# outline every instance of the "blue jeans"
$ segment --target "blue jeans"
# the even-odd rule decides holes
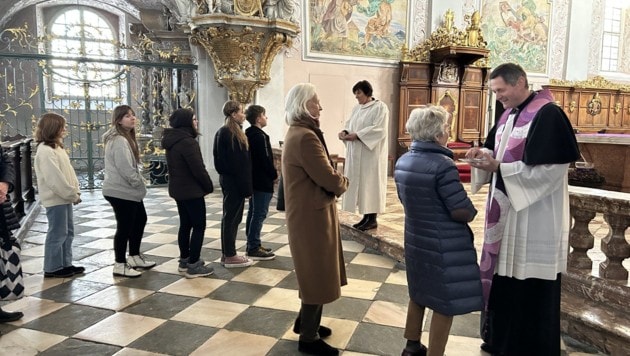
[[[257,250],[261,245],[261,240],[260,236],[263,223],[268,214],[269,206],[273,193],[271,192],[254,191],[249,201],[249,207],[246,221],[247,251],[249,252]]]
[[[66,267],[71,266],[73,258],[72,251],[72,244],[74,236],[73,209],[71,204],[65,204],[45,208],[48,222],[48,228],[44,248],[44,272],[54,272]]]

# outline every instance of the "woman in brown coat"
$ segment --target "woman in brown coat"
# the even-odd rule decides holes
[[[346,191],[349,180],[334,169],[319,125],[319,118],[321,109],[314,85],[302,82],[291,89],[286,98],[286,118],[289,128],[284,141],[282,164],[282,172],[284,183],[285,203],[289,242],[297,276],[301,301],[301,310],[293,330],[300,334],[298,350],[307,354],[324,355],[338,355],[338,351],[320,339],[331,334],[331,329],[320,326],[323,304],[332,302],[341,296],[340,286],[347,284],[343,258],[339,224],[336,203],[336,198]]]

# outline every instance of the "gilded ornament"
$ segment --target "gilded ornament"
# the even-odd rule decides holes
[[[613,110],[614,108],[614,113],[619,113],[621,110],[621,104],[622,103],[619,102],[615,103],[614,107]]]
[[[575,110],[577,106],[577,105],[576,101],[572,101],[569,103],[569,107],[568,109],[569,113],[573,113]]]
[[[598,93],[595,93],[592,99],[588,101],[587,107],[587,111],[590,115],[594,116],[597,115],[601,113],[601,100]]]
[[[239,15],[249,16],[253,16],[254,14],[258,13],[261,18],[263,13],[261,0],[234,0],[234,5],[235,13]]]
[[[556,79],[551,79],[550,82],[551,85],[567,87],[583,88],[602,89],[608,89],[624,91],[630,91],[630,87],[629,86],[611,82],[607,80],[601,76],[595,76],[591,78],[583,81],[571,81]]]
[[[454,46],[477,48],[486,48],[486,43],[483,37],[480,26],[481,17],[477,10],[470,16],[465,16],[465,21],[469,24],[465,30],[460,30],[453,25],[454,13],[450,8],[445,14],[443,22],[430,36],[430,37],[409,51],[404,46],[402,50],[402,57],[403,61],[421,62],[429,62],[430,51],[435,49]],[[479,66],[484,66],[488,62],[483,60],[476,61],[474,65]]]

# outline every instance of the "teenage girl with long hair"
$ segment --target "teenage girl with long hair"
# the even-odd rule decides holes
[[[127,105],[120,105],[113,109],[111,127],[102,137],[105,145],[105,176],[102,189],[105,199],[112,205],[117,223],[114,239],[115,262],[113,272],[114,276],[133,277],[139,277],[142,273],[135,268],[152,268],[157,263],[147,260],[140,252],[140,246],[147,220],[147,216],[143,201],[147,191],[144,180],[140,173],[141,169],[140,152],[135,129],[137,119],[131,107]],[[127,243],[129,247],[129,258],[126,258]]]
[[[245,256],[237,256],[235,244],[238,226],[242,219],[245,200],[251,198],[252,190],[251,163],[248,140],[242,128],[245,117],[242,106],[238,101],[227,101],[222,108],[225,116],[225,124],[216,132],[213,150],[215,168],[220,175],[220,183],[223,195],[223,214],[221,224],[222,262],[226,268],[243,267],[250,266],[253,262]]]

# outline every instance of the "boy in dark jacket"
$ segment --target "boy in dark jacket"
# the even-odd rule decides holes
[[[263,223],[267,215],[271,198],[273,194],[274,183],[277,179],[278,175],[273,162],[273,156],[271,147],[269,137],[262,129],[267,125],[267,118],[264,107],[257,105],[250,105],[245,112],[246,120],[252,125],[245,131],[250,147],[252,167],[252,177],[253,193],[249,200],[249,208],[246,223],[247,245],[247,255],[252,260],[270,260],[276,257],[269,249],[262,247],[260,236]]]

